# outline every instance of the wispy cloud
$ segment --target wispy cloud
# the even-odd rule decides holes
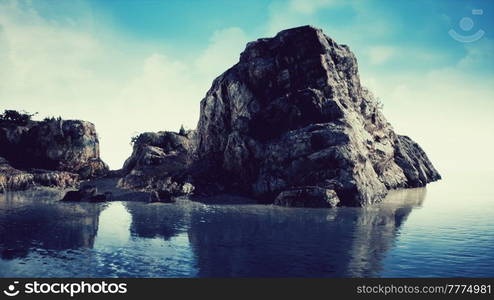
[[[234,64],[238,62],[239,56],[245,47],[249,39],[244,31],[237,27],[230,27],[232,28],[227,28],[214,32],[210,40],[210,44],[202,52],[195,62],[197,69],[201,75],[212,80]]]
[[[374,46],[368,48],[368,52],[369,62],[372,64],[380,64],[387,61],[396,55],[396,50],[394,47],[386,46]]]

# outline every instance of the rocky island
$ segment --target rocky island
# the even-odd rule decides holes
[[[347,45],[338,44],[318,29],[309,25],[282,31],[272,38],[265,38],[249,43],[241,54],[239,62],[216,78],[200,105],[201,110],[197,129],[188,131],[144,133],[135,138],[133,152],[120,172],[119,188],[151,193],[151,200],[168,202],[179,196],[205,196],[223,194],[241,195],[257,199],[261,202],[287,206],[324,207],[343,206],[364,206],[381,201],[390,189],[419,187],[441,178],[421,147],[409,137],[397,134],[386,120],[376,99],[360,82],[356,58]],[[33,168],[42,168],[41,174],[57,186],[69,185],[75,179],[94,178],[105,174],[107,167],[99,158],[98,141],[92,124],[81,121],[47,120],[20,125],[0,123],[0,142],[1,147],[0,185],[5,189],[14,189],[35,183],[46,184]]]
[[[0,117],[0,192],[7,190],[23,190],[38,186],[45,186],[63,188],[76,186],[81,180],[104,176],[108,173],[108,166],[100,159],[99,148],[99,143],[94,124],[85,121],[73,120],[64,120],[60,118],[47,118],[42,121],[32,121],[30,115],[7,109]]]
[[[305,26],[282,31],[272,38],[265,38],[249,43],[240,56],[240,61],[217,78],[201,103],[200,119],[196,130],[178,133],[168,132],[144,133],[135,140],[133,155],[125,163],[121,187],[158,190],[167,195],[222,193],[239,193],[270,203],[291,206],[317,206],[329,207],[337,205],[362,206],[381,201],[390,189],[416,187],[438,180],[440,176],[419,145],[408,137],[396,134],[385,118],[378,103],[371,93],[360,84],[356,57],[346,45],[339,45],[319,29],[309,26]]]

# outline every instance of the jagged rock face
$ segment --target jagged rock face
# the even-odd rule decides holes
[[[160,195],[169,194],[169,196],[190,194],[194,188],[187,181],[188,177],[187,172],[191,164],[194,160],[194,152],[196,142],[195,131],[189,131],[183,134],[162,131],[155,133],[149,132],[141,134],[135,141],[132,155],[126,161],[123,168],[124,175],[118,184],[120,187],[146,191],[153,190],[158,191]]]
[[[376,100],[360,83],[356,58],[347,46],[338,44],[325,35],[320,29],[306,26],[282,31],[273,38],[260,39],[248,44],[238,63],[217,78],[201,103],[201,113],[197,131],[197,156],[212,167],[219,167],[229,180],[228,184],[237,190],[273,201],[282,191],[312,186],[335,192],[343,205],[365,205],[379,201],[393,188],[421,186],[441,178],[421,148],[408,137],[398,136],[384,117]]]
[[[31,121],[22,125],[5,122],[0,125],[0,156],[4,157],[15,167],[21,169],[42,169],[78,173],[82,179],[105,175],[108,171],[108,167],[100,158],[98,138],[93,124],[85,121],[75,120],[47,119],[41,122]]]

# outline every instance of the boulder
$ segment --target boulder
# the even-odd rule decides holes
[[[84,197],[92,197],[96,195],[98,191],[96,186],[92,185],[85,185],[81,187],[80,192],[83,196]]]
[[[106,192],[102,194],[96,194],[90,197],[89,197],[88,201],[91,202],[104,202],[111,201],[112,199],[112,193],[110,192]]]
[[[65,195],[62,201],[74,201],[79,202],[77,201],[82,201],[83,197],[83,194],[79,191],[68,191]]]
[[[334,190],[327,189],[319,187],[303,187],[299,188],[295,188],[281,192],[276,198],[274,202],[275,205],[293,207],[333,207],[337,206],[339,202],[339,198]]]
[[[82,201],[93,202],[100,202],[107,201],[111,200],[111,192],[107,192],[103,194],[99,194],[96,186],[90,184],[86,184],[76,191],[68,191],[62,200],[63,201],[73,201],[78,202]]]

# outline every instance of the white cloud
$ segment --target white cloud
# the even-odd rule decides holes
[[[221,30],[215,32],[210,40],[209,46],[204,50],[195,63],[200,74],[207,78],[211,78],[211,80],[239,61],[239,54],[244,50],[245,46],[249,40],[243,30],[237,27],[232,27]]]
[[[369,47],[368,50],[369,62],[372,64],[380,64],[387,61],[396,55],[396,50],[394,47],[386,46],[375,46],[373,47]]]
[[[412,61],[416,64],[427,65],[432,63],[436,64],[440,64],[450,59],[448,54],[443,53],[424,48],[407,46],[409,47],[402,46],[380,45],[374,45],[372,46],[366,46],[353,48],[360,60],[362,66],[368,64],[372,67],[383,64],[394,62]]]
[[[318,10],[319,9],[327,8],[328,7],[339,4],[342,1],[334,0],[313,0],[309,1],[305,0],[291,0],[288,5],[289,8],[293,11],[303,14],[312,14]]]
[[[369,87],[381,100],[384,104],[384,114],[398,133],[408,135],[419,143],[442,173],[485,170],[494,171],[494,159],[491,154],[494,143],[490,137],[494,131],[494,124],[491,119],[494,114],[494,88],[494,79],[474,76],[457,67],[452,67],[432,71],[412,73],[374,74],[362,74],[363,84]]]
[[[217,32],[212,36],[210,44],[196,51],[197,60],[189,61],[167,55],[152,45],[139,44],[129,41],[115,33],[108,37],[90,31],[80,24],[86,20],[72,20],[63,24],[42,18],[27,1],[20,6],[15,2],[0,3],[0,109],[23,109],[33,112],[39,112],[42,117],[51,115],[88,120],[94,123],[100,136],[102,157],[113,168],[119,168],[131,152],[129,142],[132,135],[145,131],[176,130],[183,124],[189,128],[195,128],[199,114],[199,103],[215,77],[238,60],[239,53],[246,44],[246,35],[238,28],[228,28]],[[103,24],[93,24],[95,28],[105,28]]]
[[[392,26],[386,16],[380,12],[369,8],[369,2],[364,0],[349,1],[333,0],[315,0],[311,1],[297,0],[292,0],[287,3],[286,1],[273,1],[269,7],[269,13],[268,20],[265,27],[265,35],[269,36],[285,29],[305,25],[312,25],[324,29],[325,33],[340,43],[355,45],[362,41],[362,37],[372,37],[372,39],[387,37],[395,33],[397,29],[396,26]],[[355,14],[352,18],[359,21],[351,24],[332,24],[318,15],[318,11],[334,9],[335,8],[350,8]]]

